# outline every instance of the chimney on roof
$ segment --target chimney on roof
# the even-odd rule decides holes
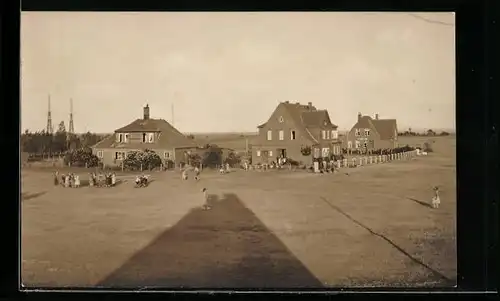
[[[362,116],[361,112],[358,112],[358,121],[360,121],[362,117]]]
[[[313,108],[312,103],[313,102],[308,102],[308,108],[311,112]]]
[[[378,120],[379,118],[379,114],[375,114],[375,119]]]
[[[150,114],[149,105],[147,104],[143,109],[143,118],[144,120],[148,120],[150,118]]]

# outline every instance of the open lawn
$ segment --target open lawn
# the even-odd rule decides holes
[[[434,153],[408,161],[401,161],[342,170],[336,174],[317,175],[298,171],[237,171],[224,175],[205,170],[200,181],[182,181],[178,171],[151,172],[153,181],[148,188],[133,188],[133,175],[119,175],[124,182],[114,188],[92,188],[68,189],[53,186],[50,172],[46,170],[22,170],[22,281],[25,286],[187,287],[226,288],[273,287],[398,286],[452,286],[456,280],[456,194],[455,137],[434,138]],[[437,211],[429,207],[433,185],[441,186],[441,206]],[[203,186],[208,188],[212,210],[201,210]]]

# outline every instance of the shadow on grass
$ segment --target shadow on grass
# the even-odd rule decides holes
[[[433,274],[437,278],[444,283],[450,283],[450,285],[455,285],[454,281],[443,274],[424,263],[418,259],[414,257],[396,244],[391,240],[385,236],[374,231],[351,216],[342,210],[338,207],[332,204],[325,198],[321,197],[324,202],[333,209],[341,214],[350,220],[354,223],[363,228],[369,232],[373,235],[378,237],[382,239],[388,243],[404,255],[417,264],[425,268]]]
[[[406,198],[416,203],[425,207],[432,208],[431,204],[415,199],[411,198]]]
[[[45,194],[47,192],[45,191],[41,191],[43,192],[31,193],[33,194],[27,193],[21,193],[21,197],[22,201],[36,198],[40,196]]]
[[[127,288],[146,287],[187,288],[229,288],[319,288],[323,285],[250,210],[246,208],[235,194],[227,194],[220,200],[212,194],[209,199],[211,210],[193,209],[176,224],[161,234],[149,245],[134,255],[130,259],[100,282],[99,287]]]

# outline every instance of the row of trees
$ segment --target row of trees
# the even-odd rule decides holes
[[[399,136],[447,136],[451,134],[445,131],[441,131],[440,133],[435,132],[434,130],[430,129],[426,131],[421,133],[415,132],[414,133],[410,127],[407,131],[401,132],[398,133]]]
[[[28,130],[21,134],[20,141],[21,139],[21,151],[30,153],[34,156],[43,155],[55,155],[64,153],[70,150],[75,150],[92,146],[104,138],[102,135],[100,135],[88,132],[81,135],[69,134],[66,129],[64,121],[59,123],[57,131],[52,134],[49,133],[44,130],[40,131],[32,132]]]

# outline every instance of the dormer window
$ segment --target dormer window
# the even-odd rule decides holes
[[[148,143],[153,143],[154,141],[154,133],[149,133],[148,136]]]
[[[142,142],[145,143],[147,142],[147,135],[148,134],[144,133],[142,135]]]
[[[126,132],[123,136],[123,141],[124,143],[128,143],[129,134],[127,133]]]
[[[121,143],[123,142],[123,134],[121,133],[117,133],[116,136],[116,142]]]

